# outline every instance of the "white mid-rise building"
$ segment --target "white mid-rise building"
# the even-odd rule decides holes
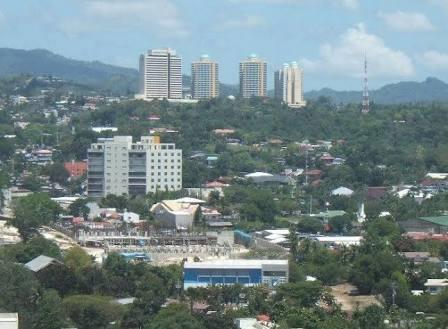
[[[255,55],[252,55],[240,63],[239,71],[240,79],[240,95],[244,98],[259,97],[263,97],[267,96],[267,83],[266,79],[267,75],[267,63]]]
[[[147,100],[154,99],[182,99],[182,62],[181,57],[177,55],[175,50],[167,48],[163,49],[156,49],[150,50],[145,54],[140,56],[139,69],[140,74],[139,89],[140,96]]]
[[[275,97],[280,99],[290,107],[296,108],[300,108],[306,106],[306,102],[303,95],[303,71],[295,61],[290,64],[284,64],[283,68],[275,72]]]
[[[176,149],[175,144],[167,143],[160,143],[159,136],[142,136],[139,142],[134,143],[131,136],[116,136],[112,138],[100,138],[97,143],[92,144],[88,152],[88,195],[92,197],[102,197],[109,194],[122,195],[142,195],[159,190],[177,191],[182,189],[182,150]]]

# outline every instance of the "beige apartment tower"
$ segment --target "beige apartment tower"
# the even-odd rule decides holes
[[[199,60],[192,63],[192,95],[193,99],[210,99],[219,96],[219,68],[218,63],[210,59],[208,55],[203,55]]]
[[[181,57],[177,55],[175,50],[168,48],[150,50],[145,54],[140,56],[139,67],[140,78],[139,83],[139,93],[143,98],[148,100],[153,99],[182,99],[182,62]]]
[[[297,62],[293,62],[290,64],[284,64],[282,69],[275,72],[274,78],[275,78],[274,84],[275,86],[275,97],[281,100],[290,107],[295,108],[300,108],[306,106],[306,102],[303,96],[303,70],[298,66]]]
[[[245,60],[241,62],[239,67],[240,85],[240,94],[243,98],[260,97],[267,97],[267,83],[266,79],[267,75],[267,63],[255,55],[251,55]]]

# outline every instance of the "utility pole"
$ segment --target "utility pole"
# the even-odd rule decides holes
[[[305,172],[305,186],[309,185],[308,184],[308,147],[306,150],[306,157]]]

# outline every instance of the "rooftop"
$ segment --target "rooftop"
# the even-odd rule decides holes
[[[226,260],[217,260],[201,262],[188,262],[184,263],[184,268],[189,268],[193,269],[198,268],[212,268],[216,269],[225,268],[260,268],[264,265],[281,265],[288,266],[288,260],[265,260],[243,259],[228,259]]]
[[[44,255],[40,255],[32,260],[25,264],[25,267],[34,272],[38,272],[51,264],[55,263],[60,263],[59,261],[53,258]]]
[[[432,223],[438,225],[443,226],[447,226],[448,228],[448,216],[435,216],[431,217],[420,217],[419,219],[424,221]]]

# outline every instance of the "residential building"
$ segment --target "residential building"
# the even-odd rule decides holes
[[[192,63],[192,71],[191,75],[192,79],[192,95],[193,99],[208,99],[220,96],[219,95],[219,68],[218,63],[210,59],[208,55],[202,55],[200,60]]]
[[[252,55],[240,63],[239,69],[240,85],[240,94],[243,98],[260,97],[267,97],[267,63],[255,55]]]
[[[93,197],[103,197],[109,194],[121,195],[125,194],[132,195],[142,195],[159,190],[176,191],[182,189],[182,151],[178,149],[171,143],[160,143],[159,136],[142,136],[140,141],[134,143],[131,136],[116,136],[112,138],[99,138],[97,143],[92,144],[88,151],[88,196]]]
[[[140,76],[139,85],[139,92],[143,98],[148,100],[155,99],[182,99],[182,62],[181,57],[177,55],[175,50],[168,48],[163,49],[154,49],[150,50],[145,54],[140,56],[139,69]]]
[[[18,313],[0,313],[0,329],[17,329],[19,328],[19,324]]]
[[[26,268],[36,273],[37,273],[43,270],[48,267],[53,266],[61,266],[63,265],[60,261],[50,257],[43,255],[41,255],[33,259],[24,265]]]
[[[431,217],[421,217],[416,219],[412,219],[405,221],[400,222],[400,226],[407,232],[418,232],[435,234],[448,235],[448,216],[433,216]]]
[[[204,287],[214,285],[228,285],[239,284],[246,286],[266,285],[271,288],[279,284],[288,282],[289,277],[288,260],[257,260],[235,259],[228,259],[226,260],[221,260],[201,262],[184,262],[184,289],[199,287]]]
[[[64,163],[64,167],[67,172],[70,176],[71,177],[79,177],[84,175],[87,171],[87,163],[83,161],[77,161],[79,162],[72,161],[70,162],[66,162]]]
[[[290,64],[284,64],[282,69],[276,71],[274,75],[275,97],[281,100],[285,103],[290,107],[295,108],[300,108],[306,106],[303,94],[303,70],[298,66],[297,62],[293,62]]]
[[[429,293],[435,295],[433,294],[438,294],[442,292],[443,290],[448,289],[448,279],[427,279],[427,280],[424,285]]]
[[[204,203],[204,201],[196,199],[190,198],[181,198],[183,199],[171,200],[164,200],[160,202],[153,205],[151,209],[155,219],[165,225],[166,227],[173,228],[180,230],[191,229],[193,226],[194,218],[196,214],[200,207],[200,204]]]

